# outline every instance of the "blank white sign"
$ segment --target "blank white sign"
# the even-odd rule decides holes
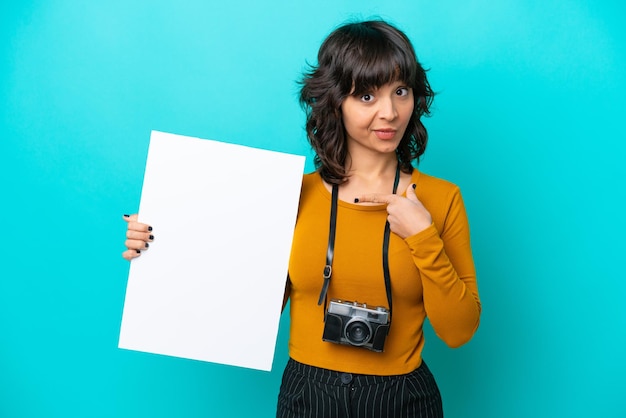
[[[152,226],[155,239],[141,256],[131,262],[119,341],[121,348],[269,371],[272,365],[304,166],[304,157],[225,143],[152,131],[139,210],[139,220]]]

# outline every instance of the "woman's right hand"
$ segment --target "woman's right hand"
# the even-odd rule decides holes
[[[123,258],[129,261],[141,255],[141,252],[147,250],[149,247],[149,242],[154,241],[154,236],[152,233],[152,227],[144,223],[137,222],[137,214],[131,215],[124,215],[123,218],[127,223],[127,228],[125,245],[128,249],[122,253]]]

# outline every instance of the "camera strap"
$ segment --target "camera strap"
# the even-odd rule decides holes
[[[323,275],[324,281],[317,305],[320,305],[324,302],[327,306],[327,294],[332,274],[332,265],[334,254],[334,246],[336,230],[337,209],[338,195],[338,185],[332,185],[330,220],[328,245],[327,249],[326,264],[324,268]],[[392,310],[392,298],[388,256],[388,251],[390,235],[390,226],[388,221],[386,221],[384,230],[382,256],[384,279],[390,315]],[[396,170],[393,188],[393,194],[396,194],[400,176],[400,168],[398,163]]]
[[[336,228],[337,207],[338,193],[338,185],[332,185],[331,207],[330,218],[329,234],[327,250],[326,263],[323,273],[324,283],[318,301],[318,305],[321,305],[323,301],[325,302],[330,281],[332,274],[332,265],[334,254],[334,247]]]

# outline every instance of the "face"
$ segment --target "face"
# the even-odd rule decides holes
[[[390,153],[395,151],[401,141],[413,112],[414,105],[413,90],[401,82],[393,82],[384,85],[372,91],[359,96],[349,95],[341,105],[344,125],[346,131],[349,151],[353,156],[358,150],[366,150],[378,153]]]

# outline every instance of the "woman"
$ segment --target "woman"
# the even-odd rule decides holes
[[[300,100],[307,113],[307,135],[316,155],[316,172],[304,176],[285,297],[290,299],[291,326],[289,348],[290,358],[284,374],[278,401],[277,417],[443,417],[440,394],[433,377],[421,357],[424,341],[422,326],[427,315],[437,335],[452,348],[466,343],[477,329],[481,310],[471,252],[468,223],[460,191],[455,185],[420,172],[411,165],[425,152],[427,133],[420,117],[428,113],[434,95],[407,36],[384,21],[368,21],[343,25],[330,34],[320,48],[317,65],[303,76]],[[138,223],[133,215],[129,220],[125,256],[129,260],[140,255],[153,238],[147,225]]]

